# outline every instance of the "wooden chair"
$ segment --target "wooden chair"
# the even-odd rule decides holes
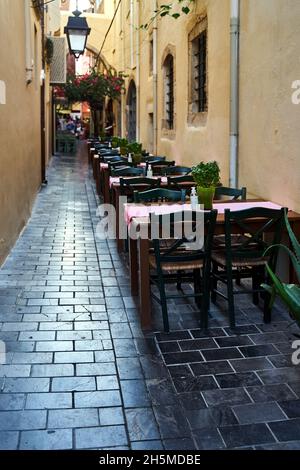
[[[164,223],[164,216],[160,215],[150,214],[150,225],[152,230],[152,224],[158,224],[156,231],[157,236],[152,241],[154,253],[149,255],[150,275],[150,284],[158,287],[159,293],[159,297],[151,290],[152,297],[161,304],[164,328],[165,333],[169,331],[169,323],[167,303],[167,299],[172,299],[194,297],[197,304],[201,311],[201,327],[206,328],[208,322],[209,300],[210,273],[211,267],[211,252],[213,236],[216,221],[217,211],[213,210],[213,211],[202,213],[200,224],[204,222],[204,227],[198,227],[197,218],[197,212],[191,212],[178,214],[170,214],[170,243],[166,246],[165,241],[159,238],[161,231],[165,230]],[[194,282],[194,292],[189,294],[166,294],[165,283],[176,282],[178,278],[178,272],[181,276],[181,281]],[[182,236],[178,239],[173,238],[178,229],[178,216],[180,216],[182,221],[191,220],[191,231],[188,235],[182,231]],[[186,243],[194,242],[201,229],[204,230],[205,235],[204,240],[204,245],[192,250],[187,249]]]
[[[191,172],[191,168],[182,166],[178,166],[174,165],[174,166],[167,167],[164,171],[165,172],[165,176],[178,175],[187,175]]]
[[[226,197],[228,201],[228,199],[233,200],[237,200],[241,199],[242,200],[246,200],[247,192],[247,188],[243,187],[239,189],[226,187],[222,186],[218,186],[215,191],[215,199],[221,199]]]
[[[146,175],[148,170],[149,165],[151,165],[153,175],[159,176],[163,176],[165,173],[167,167],[170,167],[175,165],[175,162],[173,161],[154,161],[150,162],[147,162],[146,165]]]
[[[125,195],[129,198],[129,202],[132,202],[134,193],[138,189],[142,191],[145,191],[159,187],[161,182],[160,178],[135,177],[136,178],[120,178],[120,194]]]
[[[144,169],[142,168],[136,168],[132,166],[125,166],[127,167],[115,168],[112,171],[112,176],[140,176],[144,175]]]
[[[227,299],[228,303],[230,323],[230,327],[235,327],[235,318],[234,295],[252,293],[254,305],[258,305],[259,301],[259,292],[264,297],[264,322],[271,322],[270,297],[260,286],[263,282],[270,283],[266,274],[265,266],[267,261],[274,272],[276,268],[278,250],[274,249],[268,256],[264,256],[265,251],[269,246],[280,243],[282,231],[284,224],[284,215],[285,209],[277,210],[262,208],[251,208],[246,210],[236,211],[225,210],[225,248],[213,251],[212,256],[212,289],[211,298],[215,303],[217,295]],[[233,279],[252,278],[252,290],[233,290]],[[218,281],[227,284],[227,296],[218,290]],[[240,239],[240,243],[236,242],[237,232]],[[274,234],[270,241],[270,232]]]
[[[168,189],[162,188],[153,189],[146,191],[140,192],[134,191],[134,203],[147,202],[156,202],[160,200],[162,201],[183,202],[185,201],[186,194],[184,190],[178,191],[173,191]]]

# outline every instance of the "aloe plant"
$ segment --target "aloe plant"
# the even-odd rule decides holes
[[[272,270],[268,264],[267,266],[267,271],[273,284],[272,286],[264,284],[262,286],[271,296],[271,306],[273,306],[276,296],[279,296],[289,309],[294,319],[300,327],[300,286],[293,284],[287,284],[282,282]],[[285,215],[285,222],[290,239],[294,252],[284,245],[274,245],[268,248],[265,253],[274,248],[281,248],[287,252],[295,270],[299,283],[300,281],[300,244],[295,235],[290,225],[287,213]]]

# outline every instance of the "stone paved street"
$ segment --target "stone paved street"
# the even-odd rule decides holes
[[[155,333],[144,335],[139,326],[139,319],[134,300],[130,295],[127,259],[119,256],[114,241],[100,241],[95,238],[97,200],[93,181],[88,169],[85,145],[81,143],[76,157],[53,157],[48,174],[48,186],[43,187],[38,196],[32,217],[0,272],[0,337],[7,345],[7,362],[0,367],[0,449],[222,449],[227,448],[300,449],[300,368],[291,364],[291,342],[295,340],[288,316],[279,306],[275,307],[272,325],[263,325],[261,311],[244,295],[237,308],[238,329],[230,330],[225,306],[221,303],[212,307],[209,332],[200,331],[192,304],[170,304],[172,333],[163,335],[159,311],[156,311]]]

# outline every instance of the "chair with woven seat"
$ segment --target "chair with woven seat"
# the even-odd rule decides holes
[[[218,250],[213,249],[212,256],[212,271],[211,298],[214,303],[218,295],[227,300],[229,311],[230,326],[235,328],[235,318],[234,295],[252,293],[253,297],[253,304],[259,305],[259,293],[264,299],[264,321],[267,323],[271,321],[270,299],[265,290],[260,287],[263,282],[270,284],[265,268],[267,262],[274,272],[276,269],[278,250],[274,249],[268,256],[264,256],[265,251],[269,246],[280,243],[284,221],[284,217],[285,209],[278,210],[259,207],[236,211],[225,210],[225,247]],[[233,279],[248,279],[252,279],[252,289],[233,290]],[[218,281],[227,285],[227,295],[218,290]],[[240,236],[240,243],[237,242],[237,236]],[[272,240],[270,240],[270,233],[273,233]],[[251,224],[248,222],[256,222]]]
[[[144,174],[144,169],[142,168],[136,168],[132,166],[126,166],[128,165],[124,166],[119,168],[118,167],[112,168],[112,173],[111,171],[112,176],[133,176],[131,177],[138,176],[143,176]]]
[[[132,202],[133,200],[134,191],[138,189],[140,191],[145,191],[159,187],[161,182],[160,178],[135,177],[136,178],[120,178],[120,195],[124,196],[126,195],[128,199],[128,202]]]
[[[177,191],[173,191],[168,189],[162,188],[157,188],[149,190],[141,192],[134,191],[134,203],[147,202],[167,201],[172,202],[185,202],[186,195],[185,190]]]
[[[191,168],[190,167],[180,166],[175,165],[173,166],[167,167],[164,171],[165,176],[178,175],[176,176],[183,175],[187,175],[191,172]]]
[[[211,261],[211,252],[213,236],[216,221],[217,211],[202,212],[202,216],[199,220],[199,213],[193,211],[168,214],[170,223],[170,243],[166,244],[166,240],[160,238],[161,231],[165,231],[165,219],[166,215],[156,215],[150,212],[150,222],[151,232],[156,234],[152,241],[154,253],[150,253],[149,259],[150,273],[150,286],[156,286],[159,291],[159,297],[151,290],[152,297],[161,305],[164,328],[165,333],[169,331],[169,324],[167,300],[172,299],[193,297],[201,311],[200,317],[201,321],[201,327],[207,328],[209,305],[209,293]],[[179,272],[181,277],[181,282],[185,281],[194,283],[194,293],[166,294],[165,283],[177,283],[178,276]],[[204,240],[198,246],[193,249],[189,249],[189,243],[196,241],[197,236],[200,236],[201,230],[205,233]],[[186,233],[186,228],[181,231],[179,237],[174,236],[178,233],[178,224],[186,223],[187,219],[191,223],[188,226],[189,234]],[[156,224],[157,228],[153,230],[153,224]]]

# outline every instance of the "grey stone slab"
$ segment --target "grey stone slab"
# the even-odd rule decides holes
[[[3,377],[29,377],[30,375],[30,365],[13,365],[8,364],[4,365],[0,365],[0,378]]]
[[[272,434],[266,425],[267,424],[260,423],[258,424],[249,424],[241,426],[240,425],[232,426],[228,426],[219,429],[226,444],[230,448],[234,448],[252,445],[256,445],[275,442],[275,440]],[[272,426],[272,423],[269,425]]]
[[[38,323],[32,322],[6,322],[8,323],[4,323],[2,327],[2,331],[6,331],[10,332],[17,331],[33,331],[38,329]]]
[[[96,390],[96,382],[94,377],[56,377],[52,379],[52,384],[51,389],[53,392],[72,391],[92,391]]]
[[[4,378],[0,379],[0,387],[3,392],[8,393],[15,393],[19,392],[23,393],[32,392],[45,392],[49,391],[50,387],[50,380],[47,378],[33,378]]]
[[[281,401],[292,400],[296,399],[296,395],[293,392],[290,387],[285,384],[276,384],[274,385],[269,385],[249,387],[246,389],[248,393],[251,397],[253,401],[259,403],[263,403],[275,401]]]
[[[99,424],[98,410],[94,408],[79,409],[57,410],[50,410],[48,416],[48,428],[52,428],[56,429],[61,428],[74,428],[94,426],[98,426]]]
[[[111,375],[113,376],[101,376],[96,378],[97,382],[97,389],[100,390],[117,390],[120,388],[119,385],[118,379],[116,375]]]
[[[109,329],[108,322],[106,321],[89,321],[87,322],[81,321],[75,323],[75,330],[86,330],[90,331],[95,330],[105,330]]]
[[[94,361],[94,354],[92,351],[88,351],[80,352],[74,351],[72,352],[55,352],[54,355],[54,362],[57,363],[90,363]]]
[[[102,340],[84,340],[80,341],[75,341],[75,350],[78,351],[99,351],[103,350],[103,345]]]
[[[22,410],[24,407],[25,399],[25,395],[23,394],[19,394],[15,393],[11,394],[5,393],[1,393],[0,396],[0,411],[17,410]]]
[[[114,446],[126,446],[128,443],[125,427],[120,425],[121,426],[106,426],[95,428],[89,428],[77,429],[75,430],[76,448],[79,449],[84,449],[101,448],[103,449]]]
[[[102,407],[106,407],[121,406],[121,399],[119,391],[115,390],[108,391],[102,391],[80,392],[75,392],[75,407],[77,408]]]
[[[99,409],[99,413],[100,425],[103,426],[119,425],[124,424],[124,415],[122,407],[114,407],[110,408],[103,408]]]
[[[33,393],[27,395],[26,402],[26,409],[30,409],[35,410],[41,409],[72,408],[72,393]]]
[[[146,388],[144,380],[122,380],[121,383],[121,390],[124,404],[125,408],[140,408],[150,406],[150,401],[148,392]]]
[[[60,341],[65,341],[88,340],[92,339],[92,335],[91,331],[83,330],[85,331],[57,331],[57,340]]]
[[[106,362],[104,363],[110,362],[114,362],[115,360],[114,350],[107,350],[105,351],[95,351],[95,362],[100,362],[98,363]]]
[[[97,376],[112,375],[116,374],[116,368],[115,364],[112,362],[110,363],[97,363],[77,364],[76,367],[76,375],[79,376]]]
[[[53,354],[50,352],[17,352],[13,355],[12,362],[15,364],[49,364],[53,362]]]
[[[61,351],[72,351],[73,349],[73,342],[71,341],[40,341],[36,343],[36,351],[54,351],[52,352]]]
[[[160,437],[158,428],[153,412],[151,408],[138,408],[136,409],[129,409],[125,411],[126,420],[130,439],[132,441],[143,441],[151,439],[159,439]]]
[[[46,426],[46,411],[36,410],[25,410],[20,411],[0,411],[0,430],[17,430],[44,429]]]
[[[285,416],[280,408],[276,402],[271,402],[269,403],[261,403],[242,405],[237,406],[233,407],[233,411],[237,417],[240,424],[249,424],[266,422],[277,421],[285,419]]]
[[[47,364],[43,365],[33,365],[32,367],[32,371],[31,373],[32,377],[44,377],[69,376],[73,376],[74,374],[74,366],[71,364]]]
[[[20,450],[67,450],[72,449],[73,445],[72,440],[72,429],[60,429],[58,430],[46,430],[28,431],[24,431],[21,433],[20,446]]]
[[[230,405],[232,406],[240,404],[245,404],[251,402],[250,398],[243,388],[235,388],[231,389],[215,390],[210,390],[202,392],[202,394],[208,406],[226,405]]]
[[[9,431],[0,431],[0,450],[8,451],[11,450],[17,450],[19,437],[19,432]]]
[[[39,329],[42,331],[68,331],[73,330],[73,322],[41,322],[39,325]]]
[[[266,358],[262,357],[257,357],[259,358],[250,358],[244,359],[230,360],[230,363],[236,372],[241,372],[252,371],[261,370],[272,369],[274,368],[271,362]],[[273,356],[276,357],[278,356]]]

